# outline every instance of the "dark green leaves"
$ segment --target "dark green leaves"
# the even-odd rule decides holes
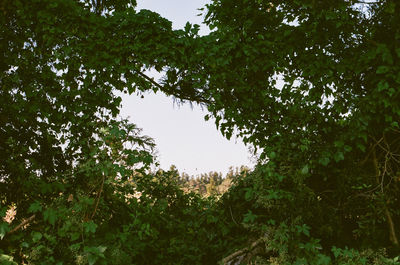
[[[54,209],[50,208],[49,208],[45,210],[44,209],[43,216],[45,222],[46,220],[49,224],[54,225],[57,219],[58,218],[57,213]]]
[[[88,221],[90,222],[86,222],[83,224],[84,230],[87,233],[93,233],[93,235],[96,231],[96,229],[98,225],[93,222],[94,221]]]
[[[32,203],[29,208],[28,211],[28,212],[33,213],[39,212],[42,211],[42,204],[41,206],[40,202],[36,201],[37,202]]]
[[[379,66],[376,71],[377,74],[382,74],[386,73],[391,69],[387,66]]]
[[[298,233],[306,235],[308,237],[310,237],[310,227],[305,224],[304,224],[300,226],[298,225],[296,226],[297,232]]]
[[[0,240],[2,240],[10,229],[8,223],[1,221],[0,224]]]
[[[244,215],[243,222],[246,223],[252,223],[256,220],[257,216],[258,215],[253,214],[251,210],[250,210]]]
[[[8,255],[0,254],[0,263],[6,265],[16,265],[19,263],[15,262],[13,257]]]
[[[100,259],[104,259],[105,258],[104,253],[107,248],[107,247],[102,246],[94,247],[86,247],[86,245],[84,248],[84,252],[87,256],[88,261],[89,265],[93,265],[97,261]]]
[[[330,160],[330,154],[328,153],[323,153],[319,159],[318,162],[324,166],[327,166],[329,164]]]
[[[398,171],[400,103],[399,88],[399,5],[393,0],[353,5],[353,1],[302,1],[216,0],[209,4],[204,18],[213,31],[207,36],[198,36],[199,26],[187,23],[183,30],[172,31],[171,22],[148,10],[134,11],[135,3],[121,0],[102,1],[45,0],[41,1],[6,1],[0,4],[1,21],[0,68],[0,199],[3,206],[1,218],[9,207],[15,206],[17,213],[12,224],[0,222],[0,238],[5,239],[6,251],[17,253],[19,261],[35,264],[109,263],[118,264],[146,263],[150,255],[152,264],[215,264],[230,250],[245,246],[253,235],[267,241],[277,263],[328,264],[330,252],[320,246],[358,244],[361,237],[364,247],[387,248],[390,241],[396,246],[396,230],[387,225],[387,220],[400,220],[396,204],[399,192]],[[204,199],[194,193],[185,193],[177,183],[176,171],[152,172],[154,142],[129,122],[116,119],[122,101],[114,91],[144,92],[149,90],[162,91],[179,99],[203,103],[210,113],[204,119],[214,119],[218,128],[228,139],[237,133],[250,145],[263,152],[253,173],[231,180],[235,184],[226,195]],[[357,255],[350,250],[333,248],[336,263],[353,262]],[[144,74],[149,69],[166,72],[160,83]],[[207,185],[209,193],[216,190],[210,181]],[[17,228],[9,237],[10,227]],[[381,261],[375,256],[367,260]],[[25,219],[29,223],[18,227]]]
[[[337,163],[338,162],[344,159],[344,155],[343,152],[338,152],[334,154],[334,159]]]
[[[33,242],[35,243],[41,240],[42,238],[42,234],[39,232],[33,231],[31,234]]]
[[[301,169],[301,174],[305,175],[309,173],[309,167],[310,166],[306,165],[302,167],[304,168]]]

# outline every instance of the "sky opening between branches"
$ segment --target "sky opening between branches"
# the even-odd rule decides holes
[[[194,105],[193,108],[187,104],[178,107],[172,99],[161,93],[150,93],[141,98],[135,95],[122,95],[123,100],[121,114],[123,118],[129,117],[130,121],[143,128],[143,133],[153,138],[157,144],[158,158],[161,168],[168,169],[173,163],[179,171],[183,171],[191,175],[195,175],[212,171],[227,173],[230,166],[234,167],[244,165],[251,166],[249,150],[240,139],[233,138],[229,140],[225,139],[217,129],[213,120],[205,121],[204,117],[206,110]],[[194,0],[190,1],[182,0],[138,0],[136,9],[149,9],[170,20],[174,29],[182,29],[187,22],[200,25],[200,34],[208,34],[209,30],[206,25],[201,25],[203,19],[198,8],[204,7],[209,1],[203,0]],[[157,75],[153,73],[153,77],[157,80]]]

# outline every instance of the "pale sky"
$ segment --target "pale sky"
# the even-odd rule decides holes
[[[157,146],[158,158],[161,168],[168,169],[173,163],[181,171],[194,175],[215,171],[226,173],[230,166],[252,165],[249,159],[250,155],[247,148],[240,139],[232,139],[228,142],[216,128],[214,120],[207,121],[203,120],[207,111],[195,106],[193,110],[189,105],[179,106],[174,105],[173,100],[160,93],[156,94],[145,94],[143,99],[133,95],[123,95],[121,115],[125,118],[129,116],[130,121],[143,129],[143,133],[153,138]],[[202,17],[195,16],[201,12],[196,10],[210,1],[203,0],[137,0],[138,5],[137,9],[149,9],[172,21],[174,29],[183,28],[187,21],[201,25]],[[207,27],[202,24],[200,34],[205,34],[209,32]]]

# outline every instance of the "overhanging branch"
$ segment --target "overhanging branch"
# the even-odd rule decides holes
[[[136,71],[139,75],[145,79],[153,85],[165,93],[172,95],[179,99],[184,100],[189,100],[187,101],[195,102],[201,104],[209,104],[212,103],[208,100],[198,95],[193,95],[183,94],[177,89],[175,89],[171,87],[166,87],[161,85],[145,74],[140,71]]]

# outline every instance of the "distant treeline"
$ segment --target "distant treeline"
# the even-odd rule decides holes
[[[223,176],[222,172],[211,171],[207,173],[202,173],[198,175],[190,175],[185,172],[179,172],[175,165],[172,165],[168,171],[173,174],[173,176],[178,184],[186,192],[194,192],[199,194],[202,196],[216,196],[221,195],[227,191],[232,185],[234,180],[245,176],[249,173],[251,169],[245,166],[235,167],[230,167],[228,172]]]

